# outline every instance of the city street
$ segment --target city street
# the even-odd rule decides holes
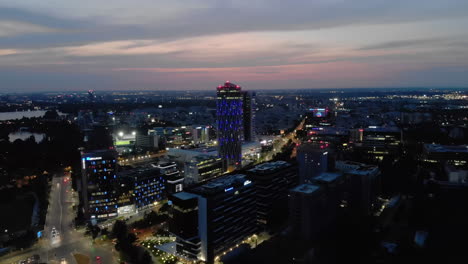
[[[273,149],[266,154],[262,161],[270,161],[273,157],[273,156],[281,151],[284,145],[290,140],[297,144],[301,143],[295,138],[297,129],[298,130],[302,130],[304,126],[305,122],[305,117],[294,130],[283,137],[275,140],[273,143]],[[294,148],[292,155],[292,157],[295,157],[296,153],[296,148]]]
[[[38,253],[41,262],[66,264],[67,263],[76,263],[73,254],[80,253],[89,256],[92,263],[96,263],[96,256],[101,257],[100,263],[105,264],[117,263],[117,259],[118,255],[113,248],[112,243],[102,243],[98,245],[92,242],[91,238],[84,236],[84,229],[76,230],[73,226],[72,222],[75,216],[73,209],[73,203],[78,203],[77,198],[71,187],[72,183],[70,178],[66,176],[53,177],[48,210],[46,218],[46,223],[44,228],[43,237],[32,248],[19,253],[13,253],[0,258],[0,263],[16,263],[33,255]]]

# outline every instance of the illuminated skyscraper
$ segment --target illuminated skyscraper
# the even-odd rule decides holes
[[[118,181],[116,173],[117,169],[117,153],[113,150],[98,150],[82,154],[82,168],[81,191],[81,197],[83,201],[85,217],[92,220],[105,220],[105,219],[117,216],[118,206],[117,201],[119,194],[117,190],[118,185]]]
[[[241,87],[228,81],[222,86],[218,86],[217,91],[217,119],[218,155],[223,159],[226,169],[238,167],[241,165],[242,153],[241,144],[243,133],[243,97],[241,91]]]

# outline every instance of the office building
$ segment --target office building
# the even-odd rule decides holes
[[[322,188],[318,185],[306,183],[298,186],[290,190],[289,195],[289,223],[290,233],[293,238],[309,241],[315,241],[319,239],[322,229],[326,224],[326,220],[327,218],[324,212],[326,208],[326,201],[327,199],[326,194]]]
[[[222,159],[225,164],[225,168],[228,170],[232,170],[241,166],[242,155],[241,148],[243,133],[243,97],[241,91],[241,87],[228,81],[222,86],[218,86],[217,91],[217,108],[216,112],[217,116],[217,122],[218,154]]]
[[[253,168],[246,171],[246,173],[251,181],[255,183],[255,185],[257,196],[256,202],[257,210],[257,222],[261,230],[268,230],[276,227],[286,221],[288,208],[287,200],[288,196],[288,190],[299,184],[297,166],[296,166],[284,161],[276,161],[274,162],[268,162],[258,165]]]
[[[137,133],[136,135],[135,142],[136,147],[137,147],[154,150],[154,149],[158,149],[159,137],[154,130],[149,130],[147,134],[141,134]]]
[[[255,119],[255,98],[256,94],[254,92],[244,91],[242,92],[243,104],[243,139],[248,142],[250,141],[254,141],[255,139],[254,121]]]
[[[347,180],[349,195],[348,205],[350,210],[355,212],[355,215],[363,216],[370,215],[373,208],[373,205],[380,191],[380,172],[379,167],[350,161],[336,161],[336,169],[341,171],[344,173]]]
[[[318,241],[323,237],[336,222],[340,208],[347,206],[347,183],[342,172],[324,172],[311,179],[311,183],[302,184],[290,190],[289,195],[290,219],[289,224],[291,235],[295,238],[302,239],[308,241]]]
[[[119,179],[119,185],[117,189],[119,195],[117,201],[118,207],[117,214],[118,216],[122,216],[126,214],[130,214],[135,212],[136,210],[135,204],[134,201],[134,179],[130,177],[122,177],[122,173],[118,173],[117,176]]]
[[[402,112],[401,115],[401,123],[407,125],[412,125],[424,123],[428,123],[432,121],[433,117],[432,118],[432,113],[428,112]]]
[[[221,158],[213,156],[203,155],[199,155],[194,157],[189,161],[185,163],[184,167],[185,179],[185,183],[189,185],[208,180],[223,173],[224,172],[223,167],[223,163]]]
[[[377,127],[372,127],[366,128],[362,130],[364,131],[359,130],[362,134],[362,144],[357,144],[355,148],[361,149],[364,153],[366,155],[374,159],[382,160],[385,155],[398,155],[400,151],[402,136],[401,130],[396,127]]]
[[[254,185],[245,175],[237,174],[223,176],[196,187],[187,192],[176,193],[169,198],[172,204],[171,232],[177,237],[177,252],[187,258],[212,263],[215,259],[239,244],[257,231],[255,202],[256,196]],[[197,211],[197,217],[195,217],[195,211]]]
[[[457,168],[468,168],[468,145],[452,145],[430,144],[424,144],[423,149],[422,161],[427,164],[436,164],[444,162]]]
[[[179,192],[183,190],[183,185],[184,177],[180,175],[180,172],[175,162],[161,162],[157,164],[152,164],[153,167],[158,169],[160,174],[162,175],[166,184],[166,192],[169,194]]]
[[[201,242],[199,230],[199,214],[198,195],[185,192],[180,192],[174,194],[169,197],[172,207],[170,212],[171,216],[169,223],[169,230],[176,238],[176,252],[185,258],[191,260],[197,260],[202,258],[201,251]]]
[[[179,163],[183,164],[186,162],[190,162],[194,157],[202,155],[207,156],[221,157],[218,154],[218,147],[200,147],[198,148],[187,149],[175,148],[168,148],[167,154],[171,159]],[[246,142],[241,145],[242,160],[243,162],[256,161],[260,156],[261,150],[261,144],[258,142]]]
[[[192,133],[191,131],[192,136],[192,140],[194,144],[199,144],[208,143],[210,139],[210,131],[211,127],[209,126],[197,126],[192,128]]]
[[[323,217],[328,224],[331,225],[335,222],[338,216],[338,210],[341,208],[346,208],[348,205],[348,187],[347,183],[346,178],[343,173],[338,171],[339,172],[325,172],[320,174],[311,180],[312,184],[314,184],[321,187],[327,198],[325,202],[325,207],[323,211],[322,210]]]
[[[299,183],[304,183],[316,176],[328,170],[328,143],[306,143],[299,146],[297,150],[297,160],[299,164]]]
[[[81,190],[81,198],[83,202],[84,214],[86,218],[93,220],[103,220],[108,218],[117,216],[118,206],[118,199],[119,195],[118,190],[118,181],[116,173],[117,169],[117,153],[113,150],[97,150],[86,153],[82,153],[82,167]]]
[[[137,168],[122,172],[118,174],[120,179],[129,179],[130,184],[132,184],[133,202],[135,206],[136,210],[143,210],[150,207],[154,206],[157,202],[166,198],[166,180],[160,172],[160,168],[148,167],[139,167]]]

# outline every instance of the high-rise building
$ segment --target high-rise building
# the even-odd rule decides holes
[[[347,204],[346,198],[347,184],[342,172],[325,172],[317,176],[310,181],[313,182],[300,185],[290,191],[289,195],[290,209],[289,223],[292,237],[298,238],[310,241],[315,241],[320,240],[321,236],[325,235],[338,218],[338,212],[339,208]]]
[[[82,154],[82,165],[81,192],[81,197],[84,207],[84,214],[86,218],[93,220],[104,220],[104,219],[117,216],[118,206],[118,199],[119,195],[118,191],[117,168],[117,153],[113,150],[98,150]]]
[[[257,231],[255,201],[256,197],[254,183],[247,179],[247,175],[237,174],[223,176],[188,191],[174,194],[169,198],[172,205],[172,215],[170,223],[170,231],[176,235],[177,252],[189,259],[201,260],[211,264],[218,257],[235,247]]]
[[[230,169],[241,167],[242,153],[243,121],[243,97],[241,91],[241,87],[228,81],[222,86],[217,86],[217,120],[218,154],[224,161],[226,169]]]
[[[365,216],[370,214],[374,203],[380,191],[380,172],[379,167],[350,161],[336,161],[336,169],[342,171],[346,176],[349,193],[348,205],[350,210],[356,212],[352,215],[361,216]]]
[[[192,129],[191,133],[192,135],[192,139],[193,143],[197,144],[208,143],[210,138],[209,137],[210,130],[210,126],[194,126]]]
[[[176,236],[176,249],[177,253],[187,259],[196,260],[201,257],[201,243],[199,229],[199,210],[198,195],[186,192],[180,192],[170,196],[169,199],[172,208],[170,212],[171,216],[169,223],[169,231]]]
[[[323,188],[319,185],[306,183],[298,186],[290,190],[289,197],[289,225],[292,237],[307,240],[315,240],[319,237],[322,227],[326,224],[324,212],[326,205],[327,198]]]
[[[298,185],[298,176],[297,167],[285,161],[275,161],[260,164],[251,169],[247,170],[246,173],[255,185],[257,197],[256,201],[257,211],[257,220],[259,227],[263,230],[270,230],[282,224],[287,219],[288,203],[288,190]]]
[[[298,147],[297,152],[297,160],[299,164],[299,183],[304,183],[316,176],[328,170],[328,143],[306,143]]]
[[[244,141],[254,141],[255,139],[254,121],[255,119],[255,92],[244,91],[242,92],[243,102],[243,137]]]

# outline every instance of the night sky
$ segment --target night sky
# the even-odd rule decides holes
[[[468,0],[355,0],[351,1],[335,0],[218,0],[170,0],[166,1],[144,0],[82,0],[78,1],[50,0],[0,0],[0,92],[60,91],[83,90],[212,90],[225,80],[230,80],[248,89],[382,87],[468,87]]]

